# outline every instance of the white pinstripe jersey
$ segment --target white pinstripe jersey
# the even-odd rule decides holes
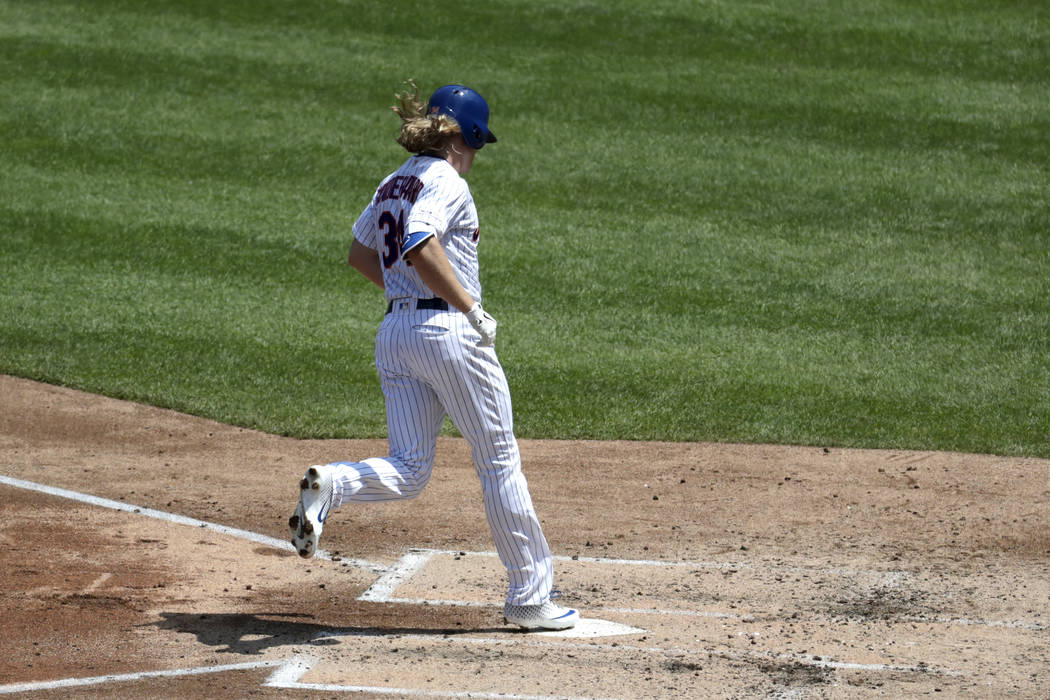
[[[432,235],[438,238],[460,283],[474,299],[481,301],[481,288],[478,267],[477,249],[479,230],[477,211],[467,183],[450,163],[440,158],[424,155],[410,157],[397,171],[384,178],[373,198],[353,226],[354,237],[362,244],[378,251],[382,263],[385,295],[388,300],[408,297],[427,298],[436,296],[404,259],[404,253],[419,245]]]
[[[514,434],[509,386],[493,346],[479,346],[480,336],[462,312],[419,307],[413,303],[393,303],[381,323],[376,338],[375,360],[386,402],[389,456],[333,463],[333,510],[346,503],[408,499],[419,494],[429,481],[434,464],[436,444],[446,413],[469,443],[493,540],[508,573],[507,605],[538,605],[549,599],[553,578],[552,558],[522,472],[520,450]],[[413,268],[405,263],[403,253],[436,235],[460,282],[475,299],[481,300],[477,255],[478,215],[467,183],[450,164],[439,158],[416,155],[381,182],[371,202],[354,225],[354,238],[380,255],[387,299],[434,297]]]

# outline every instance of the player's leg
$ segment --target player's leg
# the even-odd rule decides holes
[[[551,593],[553,574],[552,559],[522,471],[519,449],[513,430],[513,417],[509,390],[504,373],[492,348],[479,348],[471,335],[465,318],[447,343],[427,342],[418,354],[421,364],[415,371],[442,379],[434,387],[442,404],[471,447],[476,470],[481,481],[485,512],[497,551],[508,572],[510,583],[507,599],[509,605],[536,605],[546,601]]]
[[[333,470],[333,510],[348,502],[372,502],[409,499],[419,495],[430,479],[435,458],[436,442],[445,413],[435,393],[426,383],[408,376],[381,373],[381,381],[386,403],[389,451],[389,456],[368,458],[360,462],[336,462],[329,465]]]
[[[382,376],[382,383],[387,405],[390,453],[388,457],[374,457],[359,461],[343,461],[310,467],[300,482],[300,497],[295,511],[289,520],[292,544],[302,557],[315,555],[319,538],[329,514],[349,502],[373,502],[407,499],[417,496],[428,483],[434,462],[436,441],[444,413],[435,393],[423,383],[408,377]]]
[[[303,558],[314,555],[325,522],[329,514],[347,502],[368,502],[406,499],[416,497],[429,481],[434,461],[437,436],[445,413],[436,395],[426,384],[408,375],[401,360],[401,353],[396,346],[404,332],[400,320],[388,317],[380,329],[376,343],[376,360],[386,404],[390,451],[388,457],[375,457],[359,461],[344,461],[310,467],[300,482],[300,497],[295,511],[289,520],[292,544]]]
[[[469,340],[462,345],[461,383],[452,393],[475,398],[474,403],[451,400],[449,412],[457,426],[471,445],[476,469],[481,481],[486,514],[494,542],[500,557],[507,570],[510,583],[504,607],[504,616],[507,621],[527,629],[565,629],[575,626],[580,616],[576,610],[562,607],[551,600],[553,577],[553,561],[522,472],[519,448],[514,434],[510,395],[505,376],[492,348],[480,348]]]

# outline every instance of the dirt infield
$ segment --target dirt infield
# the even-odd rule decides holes
[[[283,545],[299,476],[309,464],[385,453],[383,441],[301,441],[262,434],[165,411],[0,375],[0,693],[35,697],[408,697],[613,698],[688,697],[1050,697],[1050,461],[943,453],[731,445],[522,441],[526,473],[556,559],[557,584],[588,621],[572,634],[524,634],[505,626],[499,610],[505,577],[492,548],[468,451],[461,439],[442,439],[432,482],[417,501],[344,509],[332,516],[321,543],[329,558],[302,561]]]

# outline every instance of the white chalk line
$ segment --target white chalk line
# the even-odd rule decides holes
[[[870,664],[835,660],[820,656],[766,651],[735,651],[710,647],[687,648],[677,647],[643,646],[620,643],[605,643],[554,641],[539,638],[537,634],[521,635],[529,638],[474,637],[454,635],[437,635],[394,633],[383,633],[367,630],[341,630],[318,633],[312,641],[342,638],[369,638],[405,641],[432,642],[439,636],[441,643],[457,643],[467,645],[527,646],[545,648],[558,648],[575,651],[607,651],[617,653],[628,652],[679,657],[695,658],[699,656],[717,657],[737,661],[773,660],[829,669],[877,672],[892,672],[925,673],[952,676],[963,675],[960,671],[935,667],[922,663],[915,665]]]
[[[272,667],[284,662],[280,661],[260,661],[198,668],[143,672],[82,678],[74,678],[51,681],[12,684],[0,686],[0,694],[8,694],[113,683],[124,682],[131,682],[154,678],[170,678]]]
[[[987,620],[953,617],[902,616],[897,619],[903,622],[916,622],[930,624],[959,625],[966,626],[983,626],[1034,631],[1046,631],[1050,629],[1050,625],[1019,620]]]
[[[60,488],[14,478],[0,474],[0,484],[47,494],[114,510],[141,515],[164,521],[205,529],[287,551],[296,551],[288,541],[223,525]],[[843,568],[826,569],[772,565],[760,567],[745,563],[706,561],[684,561],[638,560],[554,555],[555,561],[634,566],[724,569],[757,568],[773,571],[814,572],[845,576],[868,575],[900,580],[911,575],[905,571],[862,570]],[[986,620],[969,618],[908,616],[900,621],[972,626],[983,626],[1046,632],[1050,625],[1022,620]],[[459,556],[461,551],[415,548],[391,567],[370,561],[343,557],[339,558],[343,565],[385,575],[406,566],[406,557],[423,557],[423,562],[436,555]],[[393,575],[380,586],[383,577],[369,588],[373,597],[362,599],[383,602],[415,604],[481,606],[488,604],[463,601],[443,601],[393,598],[392,593],[403,580]],[[715,612],[624,608],[607,610],[617,613],[707,617],[752,621],[755,616]],[[324,550],[318,550],[314,558],[331,561],[333,557]],[[468,556],[498,557],[496,552],[469,552]]]
[[[897,580],[909,578],[913,574],[903,570],[868,570],[837,567],[833,568],[809,567],[770,564],[764,565],[742,562],[684,560],[680,561],[646,560],[558,555],[552,555],[554,560],[560,562],[577,562],[627,566],[636,566],[656,568],[679,568],[729,570],[754,569],[773,572],[816,573],[846,577],[864,576]],[[409,552],[427,552],[432,555],[499,557],[497,552],[468,552],[461,550],[445,550],[421,548],[411,548]]]
[[[0,484],[47,494],[113,510],[141,515],[151,518],[172,523],[205,529],[278,549],[295,552],[295,548],[288,541],[232,527],[175,514],[51,486],[0,475]],[[388,567],[377,563],[340,557],[340,560],[348,565],[375,573],[385,573]],[[314,557],[325,560],[332,560],[331,554],[320,549]]]
[[[102,574],[98,577],[89,585],[82,589],[81,594],[89,594],[99,589],[107,581],[112,577],[112,573],[106,573]]]
[[[69,591],[61,593],[57,593],[58,589],[54,586],[41,586],[29,589],[25,593],[32,596],[50,593],[53,593],[55,598],[60,600],[76,596],[80,596],[89,595],[100,588],[107,581],[114,575],[111,573],[103,573],[90,584],[79,591]]]
[[[445,691],[404,688],[313,683],[303,683],[298,680],[318,661],[312,657],[301,655],[286,661],[264,682],[263,686],[284,689],[323,692],[367,693],[375,695],[390,695],[414,697],[473,698],[491,700],[611,700],[613,699],[579,698],[561,696],[531,695],[492,693],[473,691]]]
[[[559,555],[554,557],[555,561],[572,562],[582,562],[628,566],[665,567],[676,567],[696,569],[733,570],[752,569],[773,572],[798,573],[811,574],[815,573],[843,577],[855,577],[862,576],[887,579],[893,583],[911,577],[910,572],[899,570],[863,570],[839,567],[831,568],[768,564],[756,564],[745,562],[691,561],[633,560]]]
[[[606,613],[636,615],[652,615],[694,617],[733,620],[745,622],[754,622],[757,618],[752,615],[739,615],[710,611],[670,610],[630,608],[621,608],[603,607],[597,610]],[[376,602],[416,605],[463,607],[498,607],[498,604],[481,601],[417,598],[408,598],[390,596]]]
[[[193,668],[141,672],[1,685],[0,694],[9,694],[136,681],[158,678],[171,678],[278,667],[262,685],[269,687],[327,692],[350,692],[433,697],[501,698],[512,700],[553,700],[554,696],[480,693],[476,691],[429,691],[416,689],[326,684],[300,683],[299,679],[311,669],[316,659],[300,655],[289,659],[252,662]],[[625,645],[527,641],[493,638],[458,638],[443,636],[442,641],[469,644],[504,645],[524,644],[530,646],[586,650],[628,651],[680,656],[692,656],[698,653],[730,659],[776,659],[833,669],[893,672],[918,672],[958,676],[958,672],[926,666],[901,666],[840,662],[804,656],[756,652],[742,653],[714,649],[700,650]],[[433,636],[360,632],[320,633],[314,640],[351,636],[423,641],[433,641]],[[570,698],[566,700],[596,700],[592,698]]]
[[[443,635],[444,641],[468,644],[489,644],[498,645],[523,644],[527,646],[558,647],[585,650],[629,651],[669,655],[694,656],[698,653],[730,659],[772,659],[821,668],[878,672],[938,673],[942,675],[959,675],[957,671],[933,668],[925,664],[910,666],[835,661],[810,655],[772,652],[736,652],[717,649],[693,649],[635,646],[618,643],[614,644],[596,643],[537,641],[535,636],[525,641],[504,638]],[[464,552],[415,548],[405,555],[382,577],[358,599],[377,602],[474,607],[493,607],[491,602],[398,598],[393,595],[399,586],[420,570],[435,555],[464,556]],[[433,635],[393,633],[379,633],[372,631],[345,630],[318,633],[312,641],[344,637],[397,639],[402,640],[433,641]],[[691,611],[643,611],[628,609],[627,613],[668,614],[683,614]],[[728,614],[693,612],[697,616],[705,616],[746,620]],[[339,686],[314,687],[315,690],[335,691]],[[497,556],[496,553],[471,553],[476,556]],[[633,629],[638,634],[645,630]]]
[[[111,509],[145,516],[169,522],[202,528],[284,550],[295,551],[289,542],[253,532],[59,488],[0,475],[0,483]],[[383,574],[359,599],[383,602],[442,605],[491,606],[487,603],[394,598],[393,594],[400,585],[411,578],[435,555],[456,555],[462,553],[450,550],[413,549],[391,567],[362,560],[341,558],[344,564]],[[875,575],[899,580],[909,574],[902,571],[864,571],[843,568],[825,569],[800,567],[756,566],[747,563],[638,560],[570,556],[554,556],[556,561],[636,566],[730,569],[753,568],[802,572],[817,572],[834,575]],[[957,671],[936,669],[927,665],[907,666],[832,661],[825,658],[769,652],[742,653],[707,648],[698,652],[726,658],[776,659],[833,669],[893,672],[918,672],[957,675]],[[239,664],[172,671],[161,671],[81,679],[72,679],[14,686],[0,686],[0,692],[21,692],[27,689],[64,687],[163,676],[188,675],[273,666],[280,662],[259,662],[252,664]],[[525,643],[586,649],[630,650],[644,652],[683,655],[695,655],[699,650],[652,647],[635,647],[620,644],[562,643],[546,641]],[[751,616],[693,611],[647,610],[630,608],[609,611],[636,614],[688,615],[746,620]],[[987,621],[950,618],[930,620],[915,617],[915,621],[966,624],[982,624],[1045,630],[1043,625],[1014,621]],[[493,638],[455,638],[459,642],[481,644],[521,644],[520,640]],[[520,696],[441,693],[443,697],[545,698],[543,696]],[[297,683],[295,687],[325,691],[350,690],[352,686],[329,686]],[[362,689],[354,692],[388,692],[405,694],[404,690]],[[470,552],[471,556],[497,557],[495,552]],[[349,635],[337,632],[318,635],[317,639]],[[319,550],[316,558],[332,560],[326,552]],[[391,634],[391,638],[411,638],[416,635]],[[407,694],[426,694],[431,691],[411,691]]]
[[[357,600],[372,602],[387,602],[391,595],[401,584],[409,579],[423,567],[435,553],[433,550],[412,550],[401,558],[360,596]]]
[[[310,683],[294,683],[275,687],[286,689],[320,692],[338,692],[405,697],[464,698],[483,700],[616,700],[585,697],[507,694],[499,693],[486,693],[475,691],[431,691],[416,689],[370,686],[335,685]]]
[[[11,694],[137,681],[160,678],[173,678],[277,667],[263,683],[264,687],[294,690],[306,690],[322,692],[344,692],[421,697],[483,698],[515,700],[555,700],[555,696],[480,693],[475,691],[429,691],[417,689],[402,688],[302,683],[298,681],[316,662],[315,658],[302,655],[283,660],[271,660],[214,666],[108,675],[92,677],[0,685],[0,694]],[[598,700],[593,698],[566,698],[563,700]]]
[[[605,565],[728,569],[749,568],[773,571],[788,571],[831,574],[846,577],[862,576],[883,577],[888,579],[887,583],[896,584],[911,575],[905,571],[862,570],[843,568],[826,569],[771,565],[767,566],[744,565],[732,563],[706,561],[688,561],[672,562],[656,560],[632,560],[609,558],[598,558],[555,555],[553,560],[565,562],[584,562]],[[904,622],[918,622],[930,624],[981,626],[1038,631],[1048,631],[1050,625],[1026,620],[990,620],[956,617],[902,616],[894,619]],[[618,613],[713,618],[751,622],[758,620],[756,615],[707,611],[673,610],[634,608],[600,608],[604,612]],[[398,598],[390,596],[386,602],[437,605],[459,605],[471,607],[483,607],[491,604],[468,601],[450,601],[427,599]],[[494,552],[466,552],[459,550],[440,550],[413,548],[411,553],[427,553],[431,556],[469,557],[474,556],[493,558],[499,555]]]
[[[266,687],[276,687],[299,691],[312,691],[324,693],[371,693],[377,695],[393,695],[432,698],[485,698],[509,700],[616,700],[612,698],[605,698],[538,695],[518,695],[502,693],[484,693],[476,691],[425,691],[418,688],[392,687],[377,685],[345,685],[329,683],[303,683],[298,680],[308,673],[317,661],[315,657],[300,654],[282,663],[262,685]]]
[[[298,655],[284,661],[266,680],[262,685],[268,687],[287,687],[298,682],[301,677],[318,661],[315,657],[304,655]]]
[[[679,610],[669,610],[642,608],[625,608],[603,607],[590,611],[626,615],[641,615],[706,618],[753,623],[761,620],[758,616],[751,614],[737,614],[713,611]],[[1050,626],[1043,624],[1025,621],[995,620],[984,620],[954,617],[937,617],[903,616],[895,619],[901,622],[912,622],[930,624],[974,626],[982,626],[1033,631],[1047,631]],[[490,602],[447,599],[409,598],[390,596],[379,602],[413,605],[464,607],[498,607],[498,605]]]
[[[430,601],[396,598],[392,596],[399,586],[408,580],[425,566],[428,561],[436,554],[437,550],[413,549],[396,562],[392,567],[360,596],[358,600],[371,602],[428,605]],[[581,621],[571,629],[558,631],[536,632],[545,636],[557,635],[582,638],[625,635],[641,633],[645,630],[626,625],[592,618]],[[460,607],[494,607],[492,603],[456,601],[435,601],[433,604]]]

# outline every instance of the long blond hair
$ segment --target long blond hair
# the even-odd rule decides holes
[[[398,104],[390,107],[402,121],[401,132],[396,141],[411,153],[442,152],[448,146],[450,139],[462,131],[456,121],[445,114],[426,114],[427,103],[420,99],[419,89],[414,80],[409,79],[405,83],[412,89],[394,94]]]

